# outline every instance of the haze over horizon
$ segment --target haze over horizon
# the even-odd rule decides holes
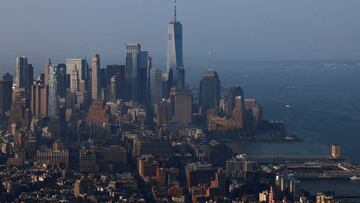
[[[303,60],[360,59],[360,26],[358,22],[360,1],[354,0],[341,1],[331,0],[305,1],[285,0],[274,0],[270,1],[258,0],[228,0],[220,3],[215,0],[178,0],[178,19],[183,24],[185,69],[187,59],[244,60]],[[45,59],[49,56],[56,63],[65,62],[65,58],[74,57],[85,57],[89,59],[93,53],[99,53],[101,58],[102,66],[113,63],[124,63],[125,49],[124,43],[141,43],[144,50],[148,50],[155,64],[161,64],[164,69],[166,60],[166,38],[167,24],[173,16],[173,0],[124,0],[120,1],[112,0],[103,1],[89,0],[85,1],[75,0],[50,1],[46,0],[7,0],[2,2],[0,9],[0,69],[14,71],[15,63],[15,57],[24,55],[29,57],[29,62],[34,64],[36,69],[42,69]],[[211,49],[212,55],[207,55]]]

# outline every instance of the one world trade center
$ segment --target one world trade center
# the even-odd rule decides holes
[[[167,66],[168,80],[168,84],[170,88],[174,86],[178,88],[184,88],[185,84],[185,72],[183,62],[183,43],[182,28],[182,24],[177,20],[176,7],[176,0],[175,0],[174,9],[174,16],[172,21],[168,25],[168,29],[167,52]]]

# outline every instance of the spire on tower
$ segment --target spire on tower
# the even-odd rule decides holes
[[[174,22],[176,22],[177,13],[175,12],[177,11],[176,8],[177,4],[176,6],[176,0],[175,0],[174,5]]]
[[[47,59],[46,65],[47,64],[52,64],[49,56]]]

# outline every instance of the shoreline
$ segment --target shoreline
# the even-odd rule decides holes
[[[259,134],[252,136],[230,136],[212,135],[214,136],[209,139],[214,139],[220,142],[224,143],[228,143],[247,142],[270,142],[268,143],[275,142],[283,143],[292,142],[303,142],[304,140],[298,136],[285,133],[283,133],[279,134],[279,133],[274,134],[270,134],[266,133],[268,134]]]

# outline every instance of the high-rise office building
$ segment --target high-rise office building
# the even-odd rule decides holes
[[[99,54],[95,54],[94,56],[93,54],[92,62],[91,79],[91,84],[92,90],[91,92],[92,100],[96,100],[96,101],[100,100],[101,96],[100,91],[101,80],[100,79],[100,59]]]
[[[25,80],[27,72],[28,64],[28,58],[26,57],[17,57],[16,60],[16,76],[15,83],[16,87],[20,88],[24,88],[25,86]]]
[[[59,110],[58,97],[58,69],[57,65],[51,64],[51,66],[49,68],[49,77],[48,84],[49,82],[48,89],[49,87],[48,93],[49,91],[48,102],[48,115],[50,118],[54,118],[58,117]]]
[[[79,91],[79,72],[75,66],[75,70],[74,68],[73,70],[70,77],[71,82],[70,83],[70,88],[71,92],[76,93]]]
[[[205,71],[204,70],[203,77],[200,82],[199,104],[201,108],[201,114],[206,115],[208,109],[213,108],[218,109],[220,96],[220,81],[217,72],[211,69],[209,69]]]
[[[48,101],[48,85],[45,85],[43,84],[39,81],[34,81],[34,85],[33,83],[32,88],[31,94],[32,93],[31,107],[31,111],[34,117],[43,117],[47,115]]]
[[[226,113],[229,115],[231,115],[235,106],[235,99],[238,95],[239,96],[241,97],[242,107],[244,107],[244,93],[242,88],[240,87],[232,87],[229,89],[228,98],[228,108]],[[242,110],[243,112],[243,109]]]
[[[119,95],[118,96],[119,83],[117,77],[117,75],[114,75],[111,79],[110,83],[109,94],[109,100],[114,101],[114,102],[118,99]]]
[[[30,91],[33,80],[33,66],[30,64],[28,64],[28,58],[26,57],[17,57],[16,60],[16,79],[15,83],[16,87],[20,88],[24,88],[27,98],[30,98]]]
[[[75,69],[78,71],[78,75],[79,83],[84,80],[86,92],[91,92],[90,81],[90,75],[89,66],[86,60],[81,58],[75,58],[73,59],[67,59],[66,62],[66,74],[71,77],[72,74]],[[76,92],[75,90],[70,88],[72,92]]]
[[[126,92],[125,83],[125,66],[123,65],[118,65],[114,64],[116,65],[108,65],[105,70],[105,80],[106,88],[110,89],[109,93],[110,91],[111,93],[111,85],[113,84],[112,81],[113,77],[116,76],[115,78],[116,86],[116,99],[124,99],[125,97],[125,90]],[[109,99],[114,99],[114,95],[113,97],[110,93]]]
[[[171,106],[169,101],[164,99],[162,101],[158,102],[155,106],[155,111],[156,123],[158,127],[163,126],[167,124],[171,121]]]
[[[161,101],[162,97],[162,71],[158,69],[151,69],[150,72],[150,108],[153,109],[155,104]]]
[[[162,97],[165,98],[169,98],[170,88],[169,84],[168,75],[167,73],[163,73],[162,76]]]
[[[245,97],[243,100],[244,109],[242,110],[245,110],[245,123],[247,128],[252,129],[257,129],[261,124],[263,119],[262,114],[262,106],[257,104],[256,99],[253,97]]]
[[[12,101],[11,97],[12,95],[12,85],[13,81],[11,80],[0,80],[0,118],[2,114],[10,110]]]
[[[100,68],[99,80],[100,96],[100,100],[103,101],[108,101],[109,98],[107,89],[106,78],[106,69],[104,68]]]
[[[50,58],[48,58],[44,65],[44,84],[47,85],[48,85],[49,75],[49,69],[52,63],[51,62]]]
[[[177,22],[176,5],[176,0],[175,0],[174,11],[174,15],[173,20],[168,24],[168,28],[167,51],[167,68],[169,83],[170,87],[175,86],[179,87],[185,80],[184,79],[184,74],[180,75],[184,72],[183,67],[184,67],[183,62],[183,44],[182,29],[182,25],[178,20]]]
[[[135,100],[145,105],[147,99],[148,91],[147,93],[148,85],[148,51],[141,51],[141,47],[140,44],[126,44],[127,51],[126,58],[126,81],[127,99]]]
[[[25,74],[25,89],[28,96],[31,96],[31,87],[33,83],[34,77],[34,69],[32,64],[28,64],[26,76]]]
[[[60,71],[59,66],[54,64],[53,64],[49,67],[48,94],[48,119],[49,117],[48,127],[52,138],[58,138],[63,135],[65,135],[62,133],[66,131],[65,130],[63,124],[63,123],[65,119],[65,113],[64,108],[61,104],[60,106],[59,98],[60,98],[59,92],[60,75],[59,77]]]
[[[241,127],[243,127],[244,119],[244,108],[245,110],[243,100],[244,99],[240,96],[236,96],[234,100],[235,103],[234,108],[232,112],[232,118],[237,121],[241,122]]]
[[[10,128],[12,124],[15,124],[17,128],[26,128],[30,124],[31,118],[30,102],[26,96],[25,90],[24,88],[20,88],[14,87],[13,89],[12,100],[12,104],[10,112],[10,116],[9,118],[8,125]]]
[[[115,101],[119,99],[124,99],[125,89],[124,85],[125,83],[125,79],[124,75],[118,74],[117,74],[112,77],[109,85],[108,86],[108,91],[107,91],[109,95],[108,94],[108,99],[112,101]]]
[[[175,123],[187,124],[191,124],[192,120],[192,93],[190,90],[186,89],[179,89],[175,87],[174,86],[171,90],[170,98],[172,115],[172,121]]]
[[[79,74],[79,79],[82,80],[86,80],[90,79],[89,74],[89,68],[87,63],[85,59],[79,58],[75,58],[71,59],[66,59],[66,72],[68,75],[72,75],[71,74],[75,68],[78,70]]]
[[[66,86],[67,81],[66,66],[65,64],[59,64],[57,65],[58,73],[58,93],[59,97],[60,97],[64,98],[66,95]]]
[[[185,69],[183,67],[179,67],[177,68],[176,69],[176,87],[181,89],[185,88]]]
[[[105,83],[108,84],[110,83],[111,78],[115,75],[119,74],[123,75],[124,79],[125,82],[125,65],[122,65],[114,64],[112,65],[107,65],[105,69]]]

